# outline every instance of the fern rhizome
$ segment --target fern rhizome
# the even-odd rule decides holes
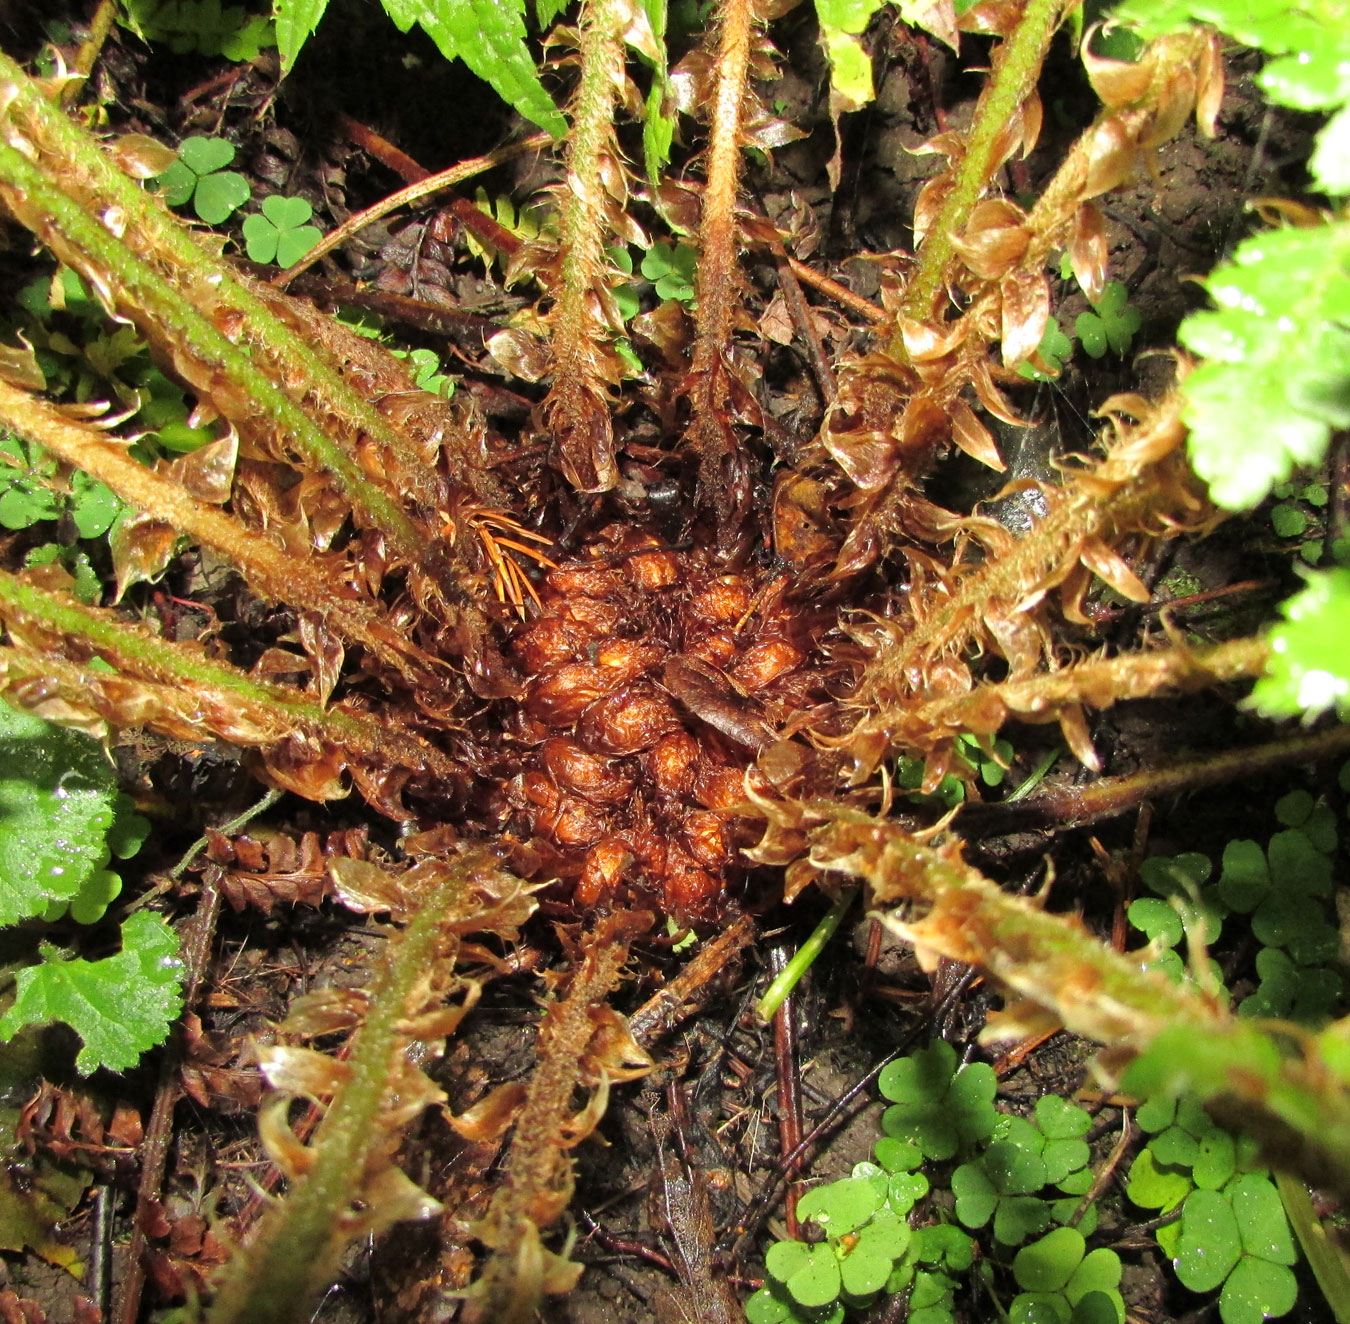
[[[0,570],[0,691],[14,705],[102,736],[127,727],[243,747],[264,783],[319,802],[355,792],[402,833],[399,854],[333,862],[335,895],[355,911],[388,916],[386,950],[363,989],[306,995],[261,1050],[263,1138],[289,1189],[239,1237],[210,1309],[213,1321],[300,1320],[352,1241],[401,1219],[439,1216],[443,1237],[476,1252],[442,1258],[442,1301],[467,1294],[462,1319],[529,1320],[543,1295],[569,1290],[579,1273],[560,1228],[573,1187],[572,1151],[596,1129],[612,1087],[650,1071],[660,1015],[632,1027],[612,1006],[648,936],[684,926],[746,942],[752,913],[815,884],[835,894],[854,883],[928,966],[944,957],[982,968],[1009,997],[994,1036],[1055,1022],[1102,1044],[1102,1078],[1176,1090],[1238,1106],[1310,1169],[1350,1192],[1350,1086],[1343,1026],[1320,1032],[1235,1018],[1218,989],[1144,970],[1070,916],[1002,890],[963,859],[961,825],[894,811],[890,776],[897,757],[918,761],[930,792],[1012,722],[1054,723],[1083,769],[1100,771],[1089,715],[1119,702],[1227,685],[1260,675],[1271,649],[1261,635],[1205,644],[1168,632],[1128,647],[1104,647],[1088,595],[1149,603],[1142,567],[1159,541],[1206,533],[1221,517],[1187,464],[1181,394],[1101,399],[1097,445],[1050,477],[1017,480],[1033,519],[1014,530],[980,509],[949,510],[925,486],[956,450],[1002,469],[993,426],[1023,424],[1010,384],[1040,357],[1060,254],[1094,302],[1108,285],[1104,196],[1145,169],[1190,120],[1212,135],[1224,81],[1217,37],[1197,27],[1157,38],[1130,64],[1082,51],[1101,108],[1032,197],[1009,197],[1004,172],[1041,138],[1040,70],[1069,7],[1055,0],[935,6],[925,20],[943,39],[989,33],[987,78],[968,129],[946,128],[924,146],[946,160],[917,195],[914,254],[881,256],[880,297],[870,303],[804,263],[744,192],[746,161],[793,136],[771,109],[776,2],[720,0],[677,70],[666,70],[664,4],[585,0],[546,43],[566,113],[553,110],[530,61],[484,56],[467,32],[427,28],[557,137],[554,182],[525,238],[478,212],[474,240],[536,297],[488,346],[532,406],[510,431],[469,400],[419,390],[405,360],[221,255],[219,238],[181,222],[148,186],[144,141],[91,132],[65,109],[80,93],[62,69],[42,80],[0,55],[0,204],[139,337],[214,439],[176,459],[139,443],[138,402],[60,395],[23,342],[0,358],[0,421],[22,440],[105,485],[134,511],[114,528],[110,605],[87,605],[61,561]],[[428,1192],[394,1162],[411,1123],[446,1096],[425,1072],[537,911],[553,916],[562,946],[538,1026],[534,1068],[449,1118],[473,1161]],[[291,624],[252,667],[219,642],[180,642],[128,611],[123,597],[161,574],[186,541],[211,553]],[[1085,822],[1155,795],[1333,752],[1346,743],[1335,730],[1110,784],[1048,793],[1049,813]],[[765,346],[751,319],[751,266],[775,274],[813,374],[810,434],[787,428],[765,408]],[[652,231],[679,234],[697,254],[691,297],[625,317],[623,245],[652,249]],[[700,149],[678,173],[661,175],[676,110]],[[857,328],[825,344],[802,288]],[[1210,1068],[1171,1076],[1147,1050],[1161,1041]],[[647,178],[638,177],[620,141],[645,120]],[[305,35],[284,11],[277,28],[288,63]],[[314,1100],[318,1126],[293,1127],[293,1099]]]

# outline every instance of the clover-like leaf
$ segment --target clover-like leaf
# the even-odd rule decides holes
[[[1288,1314],[1297,1300],[1297,1281],[1293,1272],[1286,1266],[1245,1255],[1224,1282],[1219,1301],[1219,1311],[1223,1324],[1263,1324],[1264,1320]]]
[[[1083,1235],[1074,1228],[1059,1226],[1035,1242],[1023,1247],[1014,1258],[1012,1268],[1017,1283],[1025,1291],[1033,1293],[1055,1293],[1063,1290],[1084,1259],[1086,1247]]]
[[[874,1153],[877,1163],[889,1173],[911,1172],[921,1166],[924,1160],[923,1152],[915,1145],[886,1136],[878,1141],[874,1147]]]
[[[1158,1163],[1150,1145],[1138,1154],[1130,1170],[1125,1192],[1134,1203],[1145,1208],[1169,1211],[1181,1203],[1195,1187],[1186,1172]]]
[[[1297,1258],[1291,1230],[1279,1193],[1271,1179],[1263,1173],[1244,1173],[1234,1178],[1225,1193],[1232,1202],[1244,1253],[1282,1265],[1293,1265]]]
[[[1142,320],[1137,310],[1128,304],[1128,292],[1118,280],[1106,284],[1100,297],[1090,311],[1079,315],[1075,324],[1075,330],[1085,352],[1095,359],[1103,357],[1108,349],[1120,357],[1128,352],[1134,336],[1140,328]]]
[[[1197,1149],[1192,1164],[1192,1178],[1198,1188],[1214,1190],[1222,1188],[1232,1176],[1236,1167],[1236,1148],[1234,1139],[1230,1133],[1216,1127],[1197,1141]]]
[[[832,1237],[837,1237],[861,1227],[880,1209],[885,1200],[886,1190],[884,1181],[879,1191],[876,1184],[863,1177],[852,1177],[833,1182],[808,1191],[799,1201],[798,1214],[800,1218],[816,1222]]]
[[[253,190],[244,175],[223,169],[234,161],[236,151],[233,144],[222,138],[191,136],[179,145],[178,159],[156,182],[169,205],[181,206],[191,200],[197,216],[208,224],[220,224],[248,200]]]
[[[1023,1195],[1001,1196],[994,1216],[993,1227],[996,1240],[1006,1246],[1020,1245],[1024,1241],[1045,1231],[1052,1221],[1053,1213],[1050,1203],[1035,1196]]]
[[[245,217],[242,228],[247,254],[252,261],[264,264],[275,262],[284,268],[288,268],[303,258],[322,236],[319,228],[309,223],[312,213],[311,204],[303,198],[272,195],[263,200],[261,212]]]
[[[955,1200],[956,1215],[965,1226],[974,1228],[983,1227],[993,1215],[999,1201],[998,1191],[980,1164],[973,1162],[959,1165],[952,1174],[951,1187]]]
[[[75,1064],[85,1075],[100,1067],[122,1072],[134,1066],[144,1052],[162,1042],[181,1007],[182,962],[178,957],[178,939],[163,919],[143,909],[132,914],[122,926],[122,950],[114,956],[95,961],[68,959],[54,949],[44,946],[42,964],[21,970],[17,976],[15,1001],[0,1020],[0,1037],[9,1038],[26,1025],[61,1021],[71,1026],[84,1042]]]
[[[1192,1291],[1208,1292],[1217,1289],[1237,1264],[1242,1252],[1240,1233],[1232,1203],[1219,1191],[1195,1190],[1185,1199],[1174,1266],[1179,1280]]]

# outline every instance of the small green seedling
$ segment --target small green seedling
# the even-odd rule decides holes
[[[312,205],[304,198],[273,195],[263,199],[261,213],[250,214],[243,220],[242,231],[249,260],[262,264],[274,263],[287,269],[301,260],[319,240],[322,234],[318,227],[309,223],[312,216]]]
[[[663,300],[674,300],[692,308],[695,298],[694,278],[698,255],[696,250],[681,242],[671,243],[665,240],[658,240],[644,253],[640,267],[642,276],[654,283],[657,296]]]
[[[1093,305],[1092,310],[1078,315],[1075,324],[1075,330],[1085,352],[1092,358],[1102,358],[1109,350],[1122,358],[1129,351],[1133,338],[1143,324],[1138,310],[1128,305],[1128,292],[1119,281],[1111,281],[1106,284],[1100,297]]]
[[[1000,1116],[986,1148],[974,1158],[956,1168],[951,1179],[957,1217],[967,1228],[978,1229],[992,1222],[995,1239],[1004,1246],[1016,1245],[1043,1232],[1053,1221],[1066,1222],[1076,1213],[1080,1197],[1091,1187],[1090,1150],[1084,1138],[1092,1122],[1088,1113],[1059,1095],[1045,1095],[1036,1103],[1035,1122],[1015,1116]],[[1079,1231],[1089,1236],[1096,1224],[1096,1209],[1090,1205],[1079,1224]],[[1038,1194],[1045,1186],[1057,1187],[1060,1194],[1048,1200]]]
[[[155,181],[170,206],[184,206],[191,200],[196,216],[208,224],[220,224],[249,199],[253,190],[244,175],[224,169],[235,160],[236,148],[225,139],[194,136],[186,139],[179,145],[179,159]]]
[[[999,1117],[993,1106],[997,1083],[992,1067],[979,1062],[958,1067],[954,1048],[940,1039],[922,1050],[887,1065],[879,1075],[878,1088],[883,1097],[893,1102],[883,1113],[882,1126],[888,1138],[914,1145],[927,1159],[949,1159],[991,1137]]]
[[[987,787],[996,788],[1002,785],[1014,753],[1013,745],[1002,737],[993,741],[991,750],[986,750],[977,737],[964,733],[957,738],[956,749],[959,770],[946,774],[933,792],[925,793],[921,790],[925,769],[924,760],[901,755],[896,761],[894,785],[911,792],[907,798],[914,804],[931,804],[935,802],[946,810],[966,801],[968,780],[976,778]]]
[[[1275,1185],[1265,1171],[1255,1167],[1256,1143],[1223,1130],[1195,1103],[1159,1095],[1138,1109],[1138,1124],[1153,1137],[1131,1166],[1126,1192],[1132,1202],[1165,1215],[1180,1206],[1181,1219],[1158,1228],[1154,1237],[1172,1260],[1178,1279],[1191,1291],[1210,1292],[1220,1289],[1219,1314],[1224,1324],[1253,1324],[1288,1313],[1296,1300],[1297,1284],[1291,1268],[1297,1257],[1290,1227]]]
[[[1058,322],[1052,316],[1047,324],[1039,346],[1030,359],[1018,365],[1017,372],[1023,377],[1034,381],[1043,382],[1057,379],[1062,373],[1065,364],[1074,352],[1074,339],[1064,333]]]
[[[1125,1316],[1124,1303],[1118,1288],[1123,1266],[1117,1253],[1105,1247],[1088,1251],[1083,1234],[1076,1228],[1059,1226],[1018,1252],[1012,1263],[1013,1276],[1021,1290],[1011,1301],[1007,1316],[1010,1324],[1123,1324]]]
[[[406,359],[412,369],[416,387],[447,399],[454,393],[455,380],[441,371],[440,359],[432,349],[418,348],[408,351],[391,350],[394,357]]]
[[[100,604],[103,596],[103,584],[87,553],[77,548],[68,548],[56,543],[45,543],[31,549],[25,554],[24,563],[28,567],[55,564],[61,564],[72,577],[71,590],[79,601],[91,606]]]
[[[68,517],[80,538],[97,538],[107,532],[125,505],[109,488],[81,471],[75,471],[65,483],[59,477],[59,466],[55,460],[34,444],[9,436],[0,438],[0,525],[11,530],[26,529],[40,522]]]

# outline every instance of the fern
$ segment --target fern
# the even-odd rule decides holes
[[[488,82],[502,99],[555,137],[562,137],[567,124],[540,81],[525,37],[524,0],[382,0],[383,8],[401,32],[408,32],[415,23],[427,33],[447,59],[462,59],[474,74]],[[283,70],[288,72],[328,7],[328,0],[275,0],[275,23]]]

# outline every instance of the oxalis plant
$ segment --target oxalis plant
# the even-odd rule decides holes
[[[62,107],[76,89],[57,67],[41,80],[0,56],[0,202],[112,320],[130,326],[204,438],[181,451],[148,443],[149,382],[95,396],[63,389],[29,339],[16,336],[0,361],[0,414],[28,476],[69,501],[97,482],[128,508],[108,546],[116,588],[94,595],[60,557],[0,571],[0,688],[11,705],[106,740],[128,727],[243,747],[266,782],[318,802],[354,792],[404,831],[401,861],[334,863],[337,895],[356,912],[387,915],[388,951],[362,990],[302,998],[263,1051],[262,1137],[290,1189],[241,1240],[208,1309],[213,1320],[303,1319],[350,1239],[433,1214],[481,1253],[457,1264],[465,1318],[527,1320],[545,1294],[569,1290],[581,1269],[555,1231],[572,1195],[571,1150],[595,1130],[614,1086],[652,1065],[611,1004],[635,942],[660,920],[714,928],[768,869],[787,897],[860,879],[869,904],[930,968],[942,957],[980,967],[1006,994],[991,1039],[1056,1022],[1103,1045],[1097,1073],[1128,1096],[1224,1109],[1342,1192],[1350,1191],[1350,1022],[1302,1026],[1236,1015],[1212,982],[1180,981],[1110,947],[1079,920],[1004,891],[963,858],[960,819],[923,832],[891,810],[890,767],[910,758],[930,794],[1013,721],[1055,723],[1083,768],[1101,771],[1087,713],[1130,700],[1256,680],[1249,702],[1265,715],[1314,717],[1350,703],[1344,632],[1350,569],[1315,570],[1274,629],[1209,645],[1183,641],[1067,661],[1065,626],[1088,628],[1094,581],[1143,605],[1142,552],[1157,539],[1204,531],[1321,457],[1347,415],[1349,27],[1335,6],[1213,8],[1134,4],[1120,14],[1151,38],[1131,62],[1082,51],[1101,108],[1033,198],[1005,197],[999,172],[1040,137],[1039,73],[1065,11],[1049,0],[926,9],[912,18],[955,47],[964,28],[994,36],[972,125],[927,144],[945,163],[918,194],[913,263],[883,261],[880,302],[862,300],[794,257],[791,236],[738,205],[746,158],[792,138],[759,95],[776,70],[769,3],[721,0],[675,70],[660,0],[535,6],[559,66],[542,78],[520,3],[389,4],[399,28],[417,23],[547,134],[559,161],[546,224],[530,240],[474,222],[539,299],[488,342],[494,361],[533,394],[530,420],[503,434],[464,400],[419,389],[409,363],[223,257],[221,238],[184,225],[153,186],[171,164],[141,138],[93,134]],[[1017,535],[984,513],[936,506],[924,484],[955,447],[996,470],[1004,464],[988,420],[1022,423],[1004,388],[1044,342],[1061,254],[1092,305],[1111,312],[1103,197],[1133,178],[1191,118],[1212,135],[1224,82],[1218,35],[1268,51],[1262,86],[1276,102],[1331,113],[1309,164],[1327,207],[1286,204],[1207,281],[1215,307],[1184,324],[1175,391],[1101,400],[1097,447],[1033,490],[1037,516]],[[420,1189],[393,1161],[408,1124],[444,1096],[422,1069],[503,963],[490,941],[514,941],[542,890],[571,924],[540,1022],[535,1068],[452,1119],[463,1137],[505,1151],[490,1193]],[[990,1131],[983,1083],[958,1173],[970,1226],[1026,1237],[1009,1270],[1033,1308],[1118,1316],[1111,1267],[1072,1225],[1037,1227],[1085,1165],[1063,1165],[1079,1122],[1068,1101]],[[776,429],[757,392],[759,346],[745,326],[748,260],[767,262],[790,292],[810,283],[864,323],[867,336],[825,348],[807,309],[820,408],[805,445]],[[223,644],[173,640],[121,605],[189,543],[209,552],[294,624],[252,671]],[[1335,727],[1106,788],[1111,805],[1345,749]],[[156,1015],[114,1050],[79,1029],[95,1059],[117,1067],[165,1031],[175,1008],[168,930],[143,910],[123,921],[124,950],[162,992]],[[955,1234],[919,1229],[899,1253],[847,1288],[865,1295],[906,1272],[936,1321],[970,1246]],[[615,292],[632,281],[615,252],[680,253],[698,254],[682,290],[627,325]],[[821,6],[836,116],[868,97],[856,40],[875,6]],[[900,1240],[919,1163],[892,1146],[852,1180]],[[323,4],[278,4],[273,32],[286,69],[325,10]],[[191,198],[229,164],[220,150],[179,152]],[[273,203],[244,241],[277,243],[310,219]],[[92,761],[63,750],[44,726],[23,735],[96,782]],[[68,1016],[24,988],[6,1022]],[[323,1117],[306,1141],[291,1126],[290,1100],[305,1096]],[[28,884],[13,921],[46,909],[51,873]],[[705,147],[677,176],[668,170],[677,128]],[[630,168],[617,132],[641,123],[644,179]],[[769,1271],[790,1289],[804,1267],[778,1253]],[[128,18],[168,25],[161,10],[140,4]],[[339,1056],[311,1047],[337,1033]]]

